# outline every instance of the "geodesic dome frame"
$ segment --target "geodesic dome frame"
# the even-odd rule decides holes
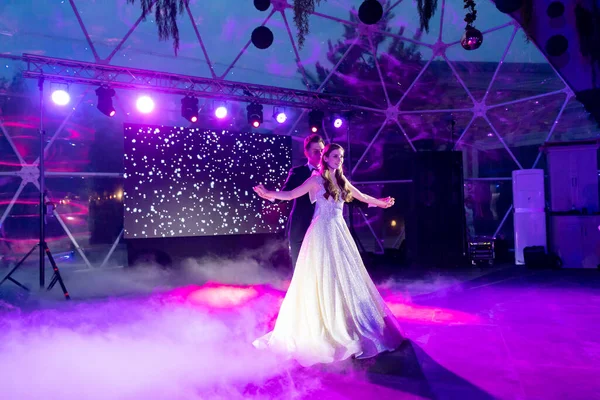
[[[329,140],[344,141],[352,152],[348,169],[355,183],[376,191],[383,185],[401,185],[411,181],[400,176],[388,177],[385,166],[372,161],[381,157],[387,142],[414,152],[424,149],[424,142],[428,146],[460,149],[470,153],[491,151],[502,152],[513,169],[540,167],[541,153],[520,157],[520,145],[536,145],[553,139],[567,111],[575,108],[578,116],[569,118],[569,124],[579,123],[587,116],[576,103],[572,90],[548,63],[546,73],[554,81],[541,91],[533,85],[516,96],[495,95],[508,85],[501,79],[516,42],[520,40],[520,29],[517,23],[505,16],[497,23],[484,22],[484,46],[497,45],[491,38],[500,32],[504,40],[496,62],[476,72],[487,77],[485,84],[474,84],[466,64],[453,60],[462,50],[457,32],[462,30],[461,11],[453,11],[462,1],[442,1],[435,19],[439,21],[438,32],[427,38],[417,31],[411,38],[400,28],[395,32],[380,25],[366,26],[356,19],[347,2],[343,2],[351,17],[347,19],[320,9],[313,14],[314,21],[329,21],[355,33],[344,38],[340,46],[330,46],[328,53],[339,52],[329,68],[317,66],[316,72],[309,72],[302,53],[296,46],[293,26],[289,25],[290,9],[286,1],[273,1],[273,6],[261,23],[269,27],[275,17],[279,18],[275,47],[287,44],[298,76],[298,86],[318,95],[334,97],[348,94],[334,91],[344,82],[355,83],[361,104],[344,104],[345,108],[365,111],[371,125],[367,128],[353,127],[341,133],[326,130],[325,135]],[[117,56],[132,51],[126,45],[136,31],[144,24],[140,16],[120,39],[111,41],[106,57],[100,57],[97,42],[80,9],[83,5],[71,0],[68,6],[91,55],[86,68],[56,71],[56,58],[37,58],[45,62],[33,69],[29,63],[24,69],[33,77],[35,71],[55,76],[55,81],[76,82],[87,84],[110,83],[114,76],[99,73],[102,69],[114,64]],[[244,39],[245,43],[230,63],[218,70],[200,28],[199,9],[192,3],[186,10],[186,19],[204,58],[204,80],[209,85],[226,86],[238,66],[251,50],[249,35]],[[0,128],[17,158],[19,170],[0,171],[0,175],[16,177],[21,181],[0,217],[0,226],[4,223],[26,186],[31,183],[36,188],[38,159],[31,161],[22,156],[4,121],[0,121]],[[551,114],[531,138],[516,134],[513,127],[503,111],[521,109],[521,115],[536,117],[529,112],[532,104],[548,100],[553,104]],[[360,68],[372,67],[378,82],[357,83],[358,75],[341,71],[357,49],[364,53]],[[455,98],[437,102],[430,109],[422,95],[423,87],[440,74],[454,83],[441,85],[444,90],[436,94]],[[78,104],[55,127],[45,151],[51,150],[80,106],[88,103],[89,88],[79,95]],[[386,246],[374,221],[373,214],[357,210],[364,222],[364,231],[373,238],[372,247],[375,252],[382,252]],[[511,181],[504,170],[497,175],[473,173],[475,161],[466,160],[467,180],[471,182],[492,182]],[[93,177],[120,178],[121,173],[109,171],[55,171],[47,172],[48,177]],[[306,108],[296,116],[290,126],[273,128],[274,132],[297,136],[304,135],[300,124],[306,117]],[[59,210],[56,214],[61,226],[89,268],[93,267]],[[437,124],[449,116],[459,127],[457,131],[440,137]],[[398,47],[398,43],[405,47],[398,53],[408,55],[406,61],[393,64],[395,59],[381,49],[386,45]],[[512,205],[498,215],[495,229],[485,233],[495,238],[505,225],[511,210]],[[403,78],[408,87],[400,89],[389,81],[395,77],[393,70],[401,70],[406,66],[412,71]],[[122,230],[98,265],[106,265],[122,237]],[[561,132],[560,140],[596,135],[596,130],[588,129],[569,136]],[[385,2],[385,16],[389,16],[407,2]],[[427,61],[412,59],[411,46],[429,54]],[[16,55],[2,55],[6,60],[27,61],[27,57]],[[119,105],[123,115],[129,115],[127,102],[121,101]],[[124,74],[131,73],[133,68],[117,65]],[[492,2],[478,3],[481,19],[482,4],[492,5],[488,12],[494,11]],[[141,81],[152,91],[152,83],[146,79]],[[313,34],[319,31],[318,24],[312,23]],[[373,165],[379,166],[381,174],[373,173]],[[297,91],[280,87],[281,93]],[[392,239],[391,247],[397,246],[397,239]],[[265,93],[273,93],[274,89],[265,88]],[[367,95],[379,98],[371,102]],[[89,81],[82,81],[83,71]],[[448,30],[453,31],[449,38],[445,34]],[[335,79],[336,85],[333,90],[331,84]],[[452,94],[461,91],[460,97]]]

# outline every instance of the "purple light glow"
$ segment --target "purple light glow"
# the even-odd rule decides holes
[[[287,119],[287,117],[285,113],[283,112],[281,112],[276,115],[276,119],[279,124],[284,123]]]
[[[136,105],[137,109],[142,113],[146,114],[151,113],[154,109],[154,105],[155,107],[154,101],[148,96],[142,96],[137,99]]]
[[[336,118],[334,121],[334,127],[336,128],[340,128],[342,126],[343,122],[344,121],[340,118]]]
[[[61,106],[67,105],[70,101],[70,97],[69,93],[64,90],[56,90],[52,93],[51,97],[53,102],[58,105]]]
[[[219,106],[215,111],[215,116],[220,119],[222,119],[226,117],[228,113],[227,108],[223,106]]]

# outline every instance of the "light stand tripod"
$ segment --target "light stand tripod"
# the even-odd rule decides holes
[[[70,300],[70,296],[64,283],[57,265],[45,240],[45,231],[46,219],[48,210],[51,216],[55,207],[53,203],[46,201],[45,176],[44,160],[45,144],[45,132],[43,128],[43,90],[44,78],[40,77],[38,81],[38,85],[40,96],[40,123],[39,136],[40,144],[39,173],[40,201],[39,208],[40,226],[39,241],[9,272],[0,282],[1,286],[7,279],[28,292],[30,290],[11,276],[39,246],[39,280],[40,288],[43,289],[45,285],[45,258],[47,255],[54,272],[47,289],[49,292],[58,282],[64,294],[66,300]]]

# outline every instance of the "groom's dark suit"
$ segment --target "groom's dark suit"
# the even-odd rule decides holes
[[[309,195],[307,194],[294,200],[290,214],[287,229],[287,234],[289,241],[293,268],[295,268],[302,242],[310,224],[314,213],[315,205],[311,204]],[[290,191],[302,185],[312,174],[313,167],[309,167],[309,165],[302,165],[291,169],[284,185],[281,190],[284,191]]]

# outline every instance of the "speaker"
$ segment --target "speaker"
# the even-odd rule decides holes
[[[550,268],[555,269],[563,267],[563,262],[557,254],[551,252],[546,255],[545,246],[529,246],[524,248],[523,252],[524,258],[524,262],[527,268],[534,269],[546,269]]]
[[[466,219],[464,207],[464,185],[462,152],[454,151],[444,152],[416,152],[412,168],[412,212],[408,222],[406,235],[409,246],[409,253],[412,261],[418,265],[444,267],[456,267],[468,264],[466,229]]]
[[[524,263],[528,268],[535,269],[542,269],[547,267],[547,257],[546,252],[544,246],[528,246],[523,249]]]

